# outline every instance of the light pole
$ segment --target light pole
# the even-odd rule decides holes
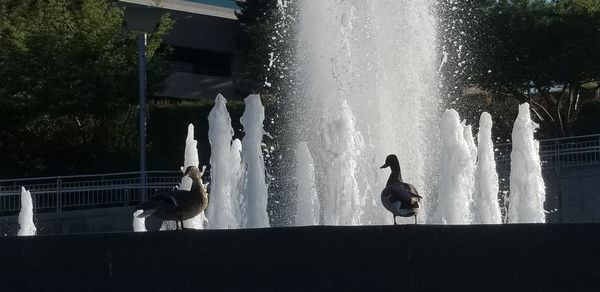
[[[139,133],[140,175],[140,181],[141,187],[140,192],[142,201],[146,201],[146,115],[146,108],[147,104],[146,99],[147,82],[146,77],[146,47],[147,33],[139,33],[137,37],[138,57],[138,75],[139,97]]]
[[[140,159],[139,163],[140,173],[140,200],[146,201],[146,128],[147,106],[146,52],[147,34],[153,32],[159,23],[162,13],[158,7],[142,6],[130,6],[125,8],[125,13],[124,18],[125,24],[130,31],[137,33],[138,63],[139,113],[139,151]]]

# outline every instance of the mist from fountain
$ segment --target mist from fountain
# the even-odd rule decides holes
[[[315,178],[314,162],[307,145],[305,142],[300,142],[297,147],[295,152],[296,170],[295,174],[297,185],[296,198],[297,204],[295,220],[295,226],[319,225],[320,219],[320,203],[317,194]]]
[[[32,200],[31,193],[23,187],[21,187],[21,208],[18,217],[18,222],[20,227],[17,234],[19,236],[32,236],[36,235],[37,231],[35,224],[33,220],[33,204]]]
[[[510,187],[508,218],[508,223],[545,223],[545,213],[543,207],[545,199],[545,185],[541,171],[541,164],[539,154],[539,142],[535,140],[534,135],[538,125],[531,120],[529,104],[525,103],[519,106],[519,113],[513,126],[512,141]]]
[[[465,142],[467,146],[466,168],[465,169],[466,173],[465,176],[469,178],[464,186],[464,191],[467,195],[470,205],[469,211],[470,213],[469,218],[469,222],[472,223],[474,219],[475,212],[475,177],[477,161],[477,157],[478,151],[477,146],[475,142],[471,125],[467,125],[464,119],[461,124],[463,128],[463,134]]]
[[[401,161],[404,178],[418,189],[425,199],[423,209],[430,209],[429,204],[435,197],[436,158],[438,133],[438,111],[439,101],[436,92],[435,22],[428,1],[392,1],[370,0],[353,1],[323,0],[319,1],[304,1],[300,4],[297,55],[299,91],[302,95],[293,97],[303,102],[293,104],[295,114],[291,138],[293,145],[305,140],[314,159],[317,188],[323,207],[325,224],[359,225],[372,224],[391,224],[391,218],[379,202],[379,193],[389,174],[378,169],[389,153],[396,153]],[[419,221],[426,222],[427,212],[421,211]],[[340,131],[344,139],[335,136],[335,131]]]

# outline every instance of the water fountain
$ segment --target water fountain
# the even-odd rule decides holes
[[[439,187],[437,210],[432,222],[446,224],[467,224],[471,223],[471,205],[473,202],[472,194],[474,163],[472,156],[472,146],[469,141],[465,138],[466,128],[460,121],[458,113],[453,110],[448,110],[443,113],[441,124],[441,130],[442,136],[441,143]]]
[[[418,222],[445,224],[500,223],[498,203],[498,176],[495,171],[494,152],[491,136],[491,117],[482,114],[477,146],[470,125],[461,122],[457,112],[451,109],[441,114],[441,101],[436,91],[440,64],[436,64],[435,23],[429,1],[354,1],[325,0],[300,2],[299,9],[295,76],[299,94],[284,104],[293,109],[294,116],[286,116],[292,126],[286,135],[275,137],[295,149],[296,161],[294,172],[297,188],[292,192],[298,195],[290,201],[296,204],[295,225],[352,225],[391,224],[391,219],[379,201],[379,194],[388,174],[377,169],[389,153],[396,153],[400,160],[404,179],[414,185],[424,198]],[[245,134],[243,141],[232,141],[231,121],[225,105],[225,98],[219,95],[209,117],[210,125],[212,194],[208,214],[211,228],[268,227],[267,188],[262,148],[264,109],[257,94],[246,97],[246,110],[242,118]],[[528,163],[537,164],[538,169],[516,162],[513,166],[514,173],[533,172],[525,181],[511,180],[511,222],[543,222],[538,213],[543,212],[538,193],[544,194],[538,160],[534,160],[533,135],[529,115],[515,122],[514,155],[527,151]],[[186,147],[186,166],[199,163],[188,151],[195,148],[192,128]],[[537,194],[531,209],[537,210],[536,218],[524,205],[522,197],[531,192]],[[186,188],[185,177],[180,188]]]
[[[534,139],[533,135],[538,126],[531,120],[529,104],[526,103],[519,106],[519,113],[513,127],[512,138],[511,166],[510,183],[510,191],[508,217],[510,223],[545,223],[545,213],[543,207],[545,199],[545,189],[544,182],[541,172],[541,164],[539,156],[539,143]]]
[[[494,153],[494,146],[491,135],[492,123],[492,117],[486,112],[481,114],[479,123],[478,144],[477,158],[478,158],[475,177],[475,181],[473,222],[480,224],[498,224],[502,223],[500,210],[498,200],[499,186]]]
[[[314,161],[306,143],[301,141],[297,146],[295,154],[296,170],[295,175],[298,184],[296,194],[297,205],[296,207],[295,226],[314,225],[318,225],[320,221],[320,205],[317,193],[315,181]]]
[[[242,175],[243,173],[241,152],[242,154],[242,142],[238,139],[236,139],[231,142],[229,161],[230,165],[229,171],[230,175],[230,194],[232,202],[232,213],[234,214],[236,222],[237,222],[241,225],[246,215],[246,213],[242,206],[243,199],[242,195],[243,185]]]
[[[136,217],[144,211],[142,210],[137,210],[137,211],[133,213],[133,223],[132,221],[133,227],[133,231],[136,232],[146,232],[147,230],[145,224],[145,218],[142,218]]]
[[[241,119],[241,123],[244,128],[245,135],[242,141],[242,145],[243,189],[241,193],[243,194],[243,206],[246,215],[243,221],[242,227],[269,227],[269,220],[267,210],[267,188],[265,176],[265,168],[262,147],[262,141],[263,137],[266,133],[263,128],[264,114],[264,109],[259,95],[252,95],[248,96],[244,101],[246,107]]]
[[[197,147],[197,140],[194,139],[194,126],[189,123],[184,154],[184,164],[181,168],[182,174],[185,170],[188,166],[194,166],[199,167],[199,161]],[[184,221],[185,228],[196,229],[204,229],[207,221],[205,213],[204,211],[195,217]],[[178,188],[182,190],[190,190],[192,185],[192,180],[187,176],[183,176]],[[159,230],[173,230],[177,229],[176,221],[164,221]]]
[[[33,219],[33,204],[32,200],[31,193],[23,187],[21,187],[21,209],[19,213],[18,220],[20,227],[17,234],[19,236],[29,236],[36,235],[37,231]]]
[[[326,0],[322,1],[304,1],[300,4],[297,55],[299,91],[302,95],[294,97],[302,101],[296,107],[290,144],[295,145],[305,140],[314,159],[317,188],[323,208],[324,224],[360,225],[367,224],[391,224],[391,218],[380,205],[378,198],[381,186],[385,184],[388,174],[377,170],[389,153],[396,153],[399,157],[406,180],[415,185],[426,199],[424,209],[428,209],[435,190],[436,157],[430,153],[436,153],[438,134],[437,126],[439,102],[435,92],[436,82],[435,25],[428,1],[347,1]],[[420,222],[427,221],[427,212],[421,212]]]
[[[240,228],[240,223],[237,219],[235,206],[237,203],[232,195],[231,184],[233,183],[231,178],[234,174],[229,172],[237,170],[231,168],[231,143],[233,134],[233,130],[231,126],[231,119],[226,107],[226,100],[220,93],[215,100],[215,104],[208,117],[209,123],[209,131],[208,136],[211,146],[211,153],[210,162],[211,170],[210,174],[211,178],[211,183],[210,204],[207,210],[209,223],[210,228]]]

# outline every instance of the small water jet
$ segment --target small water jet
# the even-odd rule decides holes
[[[442,135],[441,142],[439,188],[437,210],[434,219],[435,223],[452,224],[467,224],[471,223],[471,213],[473,177],[473,169],[472,148],[465,138],[465,128],[460,122],[459,114],[454,110],[446,110],[443,115],[441,121],[441,131]]]
[[[508,217],[508,223],[545,223],[545,213],[543,207],[545,199],[545,186],[541,171],[541,164],[539,154],[539,142],[535,140],[534,135],[538,125],[531,120],[529,104],[525,103],[519,106],[519,113],[515,121],[512,134],[511,168],[510,179],[510,191]]]
[[[194,128],[193,124],[189,124],[187,133],[186,142],[184,153],[184,164],[181,168],[182,173],[184,173],[186,168],[190,166],[199,166],[199,162],[197,146],[197,142],[194,138]],[[184,221],[185,228],[196,229],[204,229],[208,221],[204,211],[195,217]],[[190,191],[192,184],[192,179],[187,176],[183,176],[177,189]],[[177,230],[177,225],[175,221],[164,221],[159,230]],[[205,170],[202,167],[202,172]]]
[[[323,122],[323,130],[320,152],[319,150],[324,175],[322,192],[329,194],[323,202],[324,218],[324,223],[332,225],[360,225],[364,216],[366,200],[366,193],[361,193],[357,179],[358,169],[358,163],[364,147],[364,142],[360,134],[356,130],[355,118],[348,104],[344,99],[336,113],[325,118]],[[341,173],[343,177],[338,177]]]
[[[242,151],[242,142],[238,139],[236,139],[231,142],[229,161],[230,163],[230,187],[233,212],[239,227],[241,224],[245,215],[245,210],[242,209],[243,198],[242,195],[243,185],[242,175],[243,177],[242,168],[242,159],[241,155]]]
[[[208,117],[209,123],[209,130],[208,137],[211,147],[211,155],[210,159],[211,171],[211,197],[210,204],[208,208],[208,217],[210,228],[222,229],[225,228],[240,228],[240,223],[235,213],[239,212],[235,206],[237,202],[236,194],[232,192],[232,177],[237,176],[237,172],[239,168],[232,167],[231,158],[232,160],[231,141],[233,134],[233,130],[231,126],[231,119],[226,107],[226,100],[220,93],[215,100],[215,104]]]
[[[136,232],[146,232],[147,230],[145,224],[145,218],[141,218],[137,217],[139,214],[143,213],[143,210],[137,210],[137,211],[133,213],[133,231]]]
[[[241,119],[241,123],[244,129],[245,135],[242,141],[242,152],[243,182],[244,188],[242,192],[244,197],[243,202],[243,206],[246,215],[242,224],[243,227],[254,228],[265,227],[269,227],[269,220],[267,210],[267,187],[265,179],[265,168],[262,150],[262,138],[266,133],[263,128],[264,114],[264,108],[261,102],[260,95],[252,95],[247,96],[244,101],[246,107]]]
[[[307,145],[305,142],[300,142],[297,147],[295,152],[296,170],[295,176],[297,181],[297,191],[296,193],[297,207],[295,219],[295,226],[319,225],[320,204],[317,193],[315,177],[314,162]]]
[[[477,163],[475,178],[474,216],[473,221],[477,224],[501,224],[502,222],[500,209],[498,199],[499,185],[494,152],[494,146],[491,135],[492,123],[492,117],[486,112],[482,112],[479,123]]]
[[[23,187],[21,187],[21,209],[18,218],[18,222],[20,227],[17,234],[19,236],[31,236],[36,235],[37,231],[35,224],[33,220],[33,204],[32,200],[31,193]]]

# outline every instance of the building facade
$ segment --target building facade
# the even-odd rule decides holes
[[[156,97],[167,98],[198,99],[214,99],[219,92],[229,99],[240,99],[246,94],[237,90],[236,83],[240,74],[244,69],[243,52],[237,47],[237,41],[242,31],[235,14],[238,7],[234,0],[193,0],[189,1],[175,0],[163,0],[158,2],[151,0],[122,0],[121,4],[125,7],[148,7],[160,13],[169,13],[175,22],[174,26],[164,39],[163,43],[171,47],[173,51],[170,63],[170,74],[161,90],[150,94]]]

